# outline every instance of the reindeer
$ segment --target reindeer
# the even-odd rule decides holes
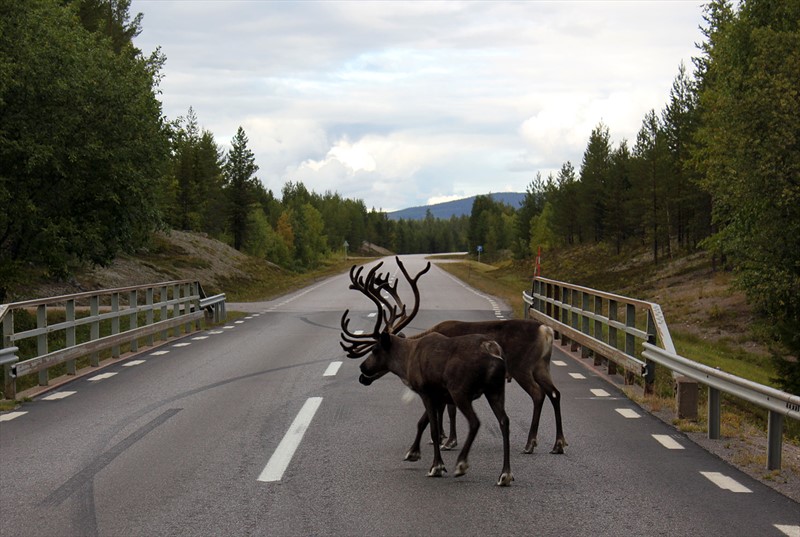
[[[402,268],[415,296],[415,304],[411,313],[406,313],[406,307],[384,310],[382,301],[368,291],[375,284],[376,274],[382,263],[378,263],[365,277],[361,277],[362,267],[355,271],[355,266],[350,270],[351,287],[360,291],[373,301],[379,310],[372,334],[357,334],[349,330],[349,309],[344,312],[341,322],[342,331],[340,344],[350,358],[357,358],[370,354],[360,365],[361,374],[358,380],[366,386],[391,371],[422,398],[431,427],[431,437],[434,447],[434,456],[428,477],[441,477],[446,471],[439,445],[441,434],[441,415],[446,404],[453,404],[463,413],[469,424],[469,433],[457,460],[454,477],[464,476],[469,466],[468,455],[480,424],[471,402],[484,395],[500,425],[503,437],[503,465],[497,486],[509,486],[513,478],[510,467],[509,420],[504,408],[506,371],[500,346],[488,337],[480,334],[449,337],[436,333],[432,333],[411,339],[395,335],[412,321],[419,308],[418,279],[430,269],[430,263],[413,278]]]
[[[533,415],[526,444],[523,453],[530,454],[538,444],[537,436],[544,398],[548,397],[553,406],[556,424],[556,440],[550,454],[563,454],[567,444],[563,432],[560,404],[560,395],[550,375],[550,362],[553,339],[552,328],[532,320],[508,320],[468,322],[449,320],[440,323],[421,333],[410,338],[423,337],[432,331],[449,337],[483,333],[499,344],[503,350],[508,382],[512,377],[529,395],[533,402]],[[389,285],[389,274],[374,276],[370,281],[371,286],[362,292],[368,293],[372,299],[380,301],[385,309],[405,309],[397,290],[398,280]],[[428,424],[427,412],[419,419],[415,441],[404,457],[406,461],[419,461],[421,436]],[[448,404],[450,423],[450,434],[442,446],[445,450],[457,446],[454,408]],[[400,259],[395,259],[404,275],[409,278]],[[385,291],[395,303],[391,304],[380,291]]]

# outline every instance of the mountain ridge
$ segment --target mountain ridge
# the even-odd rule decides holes
[[[473,203],[477,195],[457,200],[422,206],[417,206],[386,213],[390,220],[423,220],[429,210],[435,219],[436,218],[447,220],[454,216],[470,216]],[[488,193],[494,201],[503,203],[517,209],[519,208],[524,198],[525,193],[512,192]]]

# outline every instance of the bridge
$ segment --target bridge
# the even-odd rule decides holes
[[[6,394],[23,375],[36,375],[29,402],[0,415],[0,535],[523,535],[800,535],[800,504],[722,461],[664,422],[652,416],[625,395],[626,385],[647,389],[658,367],[681,382],[681,412],[696,412],[697,385],[709,392],[709,423],[714,423],[715,401],[725,392],[765,406],[771,428],[767,466],[780,466],[779,432],[785,418],[798,419],[797,397],[762,389],[680,359],[670,344],[668,329],[658,306],[541,278],[525,295],[526,314],[553,325],[558,334],[550,369],[561,394],[567,447],[563,456],[547,453],[555,434],[552,407],[545,403],[536,452],[522,455],[531,414],[530,399],[515,382],[507,385],[506,406],[511,422],[513,484],[506,489],[493,486],[502,455],[500,431],[485,401],[475,403],[482,425],[470,455],[471,468],[464,477],[452,478],[455,452],[444,453],[450,475],[439,479],[425,477],[432,450],[424,446],[420,463],[402,461],[423,406],[395,377],[387,376],[367,388],[357,383],[359,361],[345,358],[339,346],[340,316],[349,307],[352,330],[374,326],[373,304],[349,289],[347,275],[339,275],[270,302],[225,305],[224,297],[205,297],[197,282],[186,281],[23,305],[36,322],[26,327],[5,322],[0,364],[6,369]],[[500,301],[475,290],[436,267],[419,281],[423,308],[406,332],[415,333],[445,319],[480,320],[508,318],[513,314]],[[83,325],[90,332],[89,340],[47,349],[48,334],[80,330]],[[24,338],[37,342],[36,358],[20,357]],[[423,266],[423,256],[404,259],[412,273]],[[48,317],[47,308],[64,310],[64,319]],[[245,312],[224,320],[225,310]],[[84,368],[78,355],[88,354],[90,363]],[[459,416],[459,430],[466,434],[466,422]],[[60,367],[66,377],[46,373]],[[9,319],[11,304],[0,315]]]

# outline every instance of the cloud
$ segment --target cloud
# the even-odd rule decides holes
[[[135,43],[147,53],[160,45],[167,58],[161,95],[165,114],[172,119],[194,106],[200,125],[214,133],[219,144],[227,145],[240,125],[246,129],[265,186],[278,193],[286,180],[303,181],[309,189],[363,199],[369,207],[392,209],[424,204],[429,200],[511,190],[523,191],[538,171],[556,170],[568,159],[578,166],[592,129],[601,121],[608,126],[613,140],[633,139],[647,110],[663,108],[680,61],[688,62],[701,38],[702,7],[692,2],[285,2],[132,0],[131,13],[144,12],[143,31]]]

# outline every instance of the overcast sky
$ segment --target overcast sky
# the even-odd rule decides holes
[[[569,159],[578,170],[590,133],[601,121],[608,126],[614,144],[625,138],[632,144],[647,110],[662,111],[681,61],[691,73],[702,22],[701,0],[630,1],[424,2],[293,2],[213,0],[133,0],[130,14],[143,13],[142,32],[134,42],[147,55],[159,45],[167,59],[160,87],[164,113],[170,120],[184,115],[193,106],[201,127],[212,132],[218,144],[227,149],[239,125],[244,128],[256,158],[259,179],[278,196],[286,181],[302,181],[309,190],[365,200],[368,209],[394,210],[492,192],[524,192],[539,170],[545,176]]]

